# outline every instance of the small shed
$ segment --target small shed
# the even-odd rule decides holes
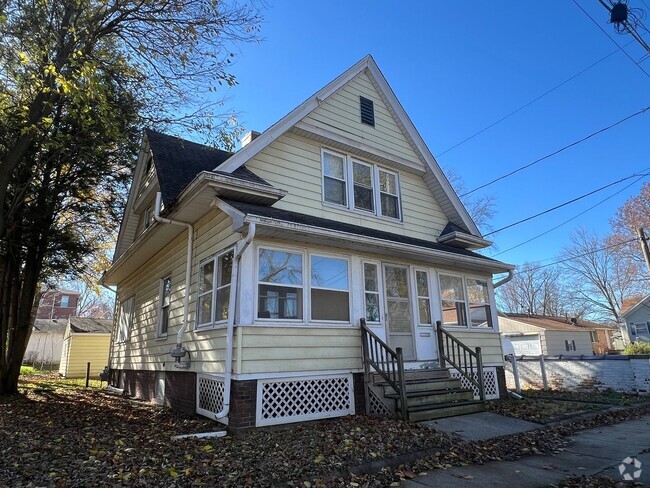
[[[113,321],[109,319],[70,317],[64,335],[59,372],[61,376],[69,378],[85,377],[86,373],[87,363],[91,362],[91,377],[96,378],[108,363],[108,359]]]
[[[60,361],[64,336],[67,325],[67,320],[47,319],[36,319],[30,337],[23,360],[24,364],[29,364],[43,368],[47,365],[50,367],[59,365]]]

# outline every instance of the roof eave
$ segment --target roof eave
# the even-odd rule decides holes
[[[440,236],[437,238],[437,242],[453,246],[460,247],[467,249],[479,249],[488,247],[493,244],[491,241],[475,236],[466,233],[454,231]]]

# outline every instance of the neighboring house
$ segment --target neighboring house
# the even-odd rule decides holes
[[[85,377],[87,370],[87,363],[91,363],[90,376],[95,380],[108,364],[108,360],[113,320],[104,319],[69,317],[65,332],[59,369],[59,374],[64,377],[71,378]]]
[[[77,291],[60,289],[50,289],[44,293],[40,301],[37,316],[38,319],[67,319],[76,314],[79,298],[81,294]]]
[[[499,314],[499,326],[502,336],[508,338],[512,343],[516,355],[592,355],[596,354],[602,355],[614,350],[613,335],[617,329],[592,322],[574,318],[543,316],[527,314]]]
[[[623,305],[619,314],[624,323],[622,325],[630,342],[650,342],[650,295],[643,298],[636,298],[624,300]]]
[[[492,281],[493,275],[510,271],[513,267],[472,251],[488,246],[371,57],[362,60],[261,134],[250,133],[237,153],[229,153],[149,130],[145,133],[111,268],[104,274],[104,283],[117,286],[117,314],[110,355],[111,384],[137,396],[221,420],[236,428],[284,423],[371,411],[387,413],[402,406],[389,385],[380,392],[363,369],[362,337],[369,341],[372,333],[387,343],[389,350],[375,342],[367,354],[391,356],[401,347],[406,368],[419,371],[394,380],[399,392],[406,391],[405,382],[426,380],[426,392],[408,392],[408,417],[413,420],[473,410],[477,375],[470,378],[468,362],[456,355],[459,370],[438,369],[439,348],[455,338],[470,348],[482,347],[486,396],[505,395],[503,362]],[[438,344],[435,323],[444,319],[444,344]],[[429,408],[434,400],[444,409]]]
[[[60,361],[64,336],[67,324],[67,320],[47,319],[36,319],[32,331],[23,360],[24,364],[29,364],[41,366],[48,365],[48,366],[59,365]]]

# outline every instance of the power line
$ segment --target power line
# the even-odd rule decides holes
[[[585,253],[554,261],[553,262],[538,266],[534,268],[530,268],[526,269],[526,272],[531,272],[550,266],[563,263],[569,261],[583,257],[600,252],[606,250],[624,245],[638,240],[638,238],[636,237],[631,239],[610,245],[591,251]],[[540,262],[546,261],[545,259]],[[557,259],[555,258],[549,258],[552,259]]]
[[[573,203],[601,191],[605,189],[634,177],[643,176],[649,176],[650,174],[634,174],[611,183],[563,203],[551,208],[538,213],[488,233],[483,235],[485,237],[507,229],[541,216]]]
[[[571,81],[610,57],[620,51],[617,49],[596,61],[587,67],[566,79],[545,92],[504,116],[480,130],[443,151],[435,156],[440,157],[478,136],[538,101]],[[634,42],[634,39],[625,44],[624,47],[628,46]]]
[[[588,212],[619,194],[635,184],[646,176],[641,176],[620,190],[616,192],[574,216],[555,226],[529,239],[498,253],[495,254],[491,257],[495,257],[506,253],[520,247],[548,234],[553,231],[563,226]]]
[[[635,60],[630,55],[623,47],[618,44],[616,40],[612,37],[610,35],[576,0],[572,0],[575,5],[602,31],[629,59],[650,79],[650,74]]]

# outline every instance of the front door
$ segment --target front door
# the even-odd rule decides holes
[[[385,264],[384,269],[385,281],[386,321],[388,344],[392,349],[401,347],[403,351],[403,356],[405,360],[412,360],[416,359],[413,332],[413,322],[411,314],[411,304],[409,288],[409,275],[407,267],[394,265]]]

